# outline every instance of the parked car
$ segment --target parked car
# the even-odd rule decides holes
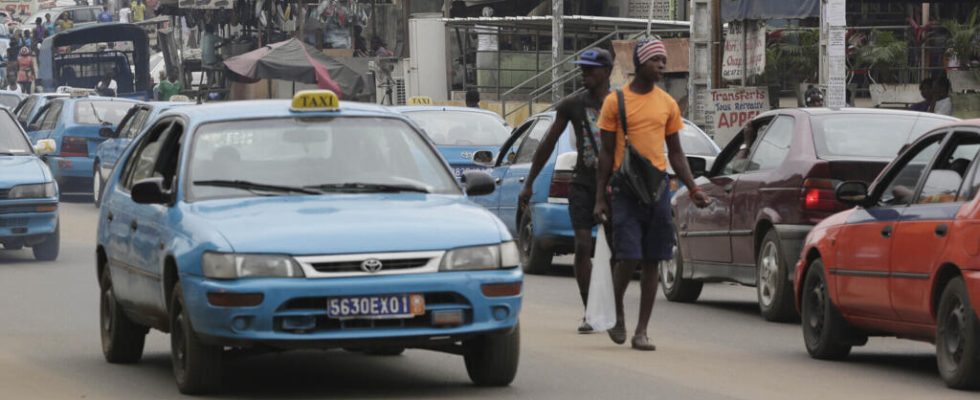
[[[18,105],[26,96],[26,95],[20,92],[11,91],[7,90],[0,90],[0,106],[7,108],[9,110],[14,110]]]
[[[477,108],[441,106],[401,106],[393,109],[409,117],[425,131],[428,137],[432,140],[453,169],[454,175],[459,179],[465,171],[480,170],[488,172],[488,168],[479,166],[473,159],[476,152],[484,150],[495,151],[508,139],[509,129],[505,121],[494,112]]]
[[[60,188],[64,189],[70,185],[91,188],[95,151],[99,144],[105,140],[99,133],[102,127],[114,129],[126,114],[137,102],[132,100],[117,98],[82,96],[84,97],[57,98],[46,104],[28,125],[27,130],[28,135],[35,144],[42,139],[53,139],[57,145],[56,150],[45,158]]]
[[[149,102],[147,103],[138,103],[130,109],[120,122],[115,129],[108,127],[101,127],[99,135],[106,140],[99,144],[94,153],[93,168],[93,195],[95,207],[99,207],[101,203],[102,191],[106,178],[115,166],[119,157],[132,141],[142,133],[155,119],[158,114],[173,107],[194,104],[187,102]]]
[[[9,110],[0,108],[0,210],[0,242],[6,250],[18,250],[26,246],[31,248],[36,259],[48,261],[57,259],[59,251],[58,189],[48,168],[38,155],[43,155],[53,150],[53,143],[49,141],[38,144],[37,153]]]
[[[69,97],[69,93],[35,93],[28,96],[21,101],[13,111],[17,121],[25,130],[28,124],[49,101],[58,98],[65,98]]]
[[[802,314],[805,347],[811,356],[820,359],[837,359],[845,357],[854,345],[863,345],[869,336],[896,336],[935,343],[939,373],[949,387],[961,389],[980,388],[980,303],[980,196],[980,120],[972,120],[935,129],[918,140],[884,170],[870,187],[864,182],[844,182],[836,187],[837,201],[858,207],[834,215],[821,222],[807,236],[800,261],[795,271],[797,303]]]
[[[341,103],[331,91],[301,91],[291,100],[220,102],[165,111],[129,146],[108,178],[97,230],[96,271],[100,284],[102,353],[109,363],[134,363],[140,360],[149,327],[169,333],[175,382],[182,393],[195,394],[220,391],[226,348],[310,349],[359,348],[378,355],[397,355],[409,347],[459,354],[472,381],[481,386],[506,386],[515,378],[519,361],[519,318],[524,284],[515,243],[495,216],[469,201],[466,196],[495,190],[492,179],[483,172],[467,172],[465,185],[455,180],[434,146],[405,116],[373,104]]]
[[[499,150],[491,172],[498,185],[498,190],[486,196],[476,196],[471,199],[498,215],[518,241],[522,257],[522,265],[526,273],[545,273],[551,268],[553,255],[574,252],[574,232],[568,210],[568,195],[577,156],[574,133],[570,123],[556,144],[555,149],[534,183],[534,193],[529,202],[530,213],[522,213],[517,204],[517,199],[530,168],[534,153],[550,127],[555,116],[554,111],[533,116],[519,126]],[[684,121],[685,127],[680,132],[682,145],[692,164],[702,171],[714,161],[720,150],[705,133],[688,121]],[[678,179],[672,179],[672,191],[676,191]],[[492,158],[491,154],[482,154],[483,158]]]
[[[833,198],[833,189],[839,182],[849,180],[872,181],[881,169],[898,154],[900,148],[931,129],[957,119],[934,114],[888,110],[849,108],[842,109],[807,108],[775,110],[761,114],[748,123],[759,132],[746,157],[737,157],[743,141],[744,129],[726,146],[705,178],[699,178],[699,188],[712,198],[712,204],[705,208],[693,207],[687,195],[676,196],[672,201],[679,242],[673,263],[664,263],[661,280],[665,295],[670,301],[693,302],[699,297],[703,282],[728,281],[756,287],[761,316],[770,321],[793,319],[797,314],[793,305],[792,266],[796,265],[804,238],[817,222],[847,207]]]

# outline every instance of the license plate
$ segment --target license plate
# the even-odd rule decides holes
[[[480,171],[485,172],[489,174],[494,170],[491,168],[467,167],[455,167],[454,170],[454,175],[458,178],[462,177],[464,172],[471,171]]]
[[[409,318],[426,313],[424,296],[420,294],[402,294],[400,295],[362,296],[354,297],[339,297],[329,298],[327,304],[328,317],[338,319],[388,319]]]

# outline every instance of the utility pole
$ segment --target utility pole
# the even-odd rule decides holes
[[[563,0],[552,0],[552,86],[552,102],[557,103],[563,96],[562,84],[558,82],[564,69],[558,64],[562,61],[563,53]]]
[[[707,127],[710,134],[711,121],[708,114],[710,101],[710,92],[713,82],[717,82],[718,78],[713,78],[713,71],[718,71],[720,76],[720,66],[715,70],[714,54],[715,38],[715,31],[719,29],[718,25],[713,24],[715,7],[719,0],[690,0],[690,42],[689,63],[690,67],[688,95],[687,117],[698,125]]]

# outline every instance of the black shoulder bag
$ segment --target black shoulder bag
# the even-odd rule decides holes
[[[663,194],[666,188],[667,181],[665,172],[657,168],[645,157],[638,152],[630,143],[627,128],[625,102],[622,89],[616,91],[620,124],[624,132],[625,144],[623,159],[619,169],[615,173],[618,181],[622,187],[630,191],[635,198],[644,206],[650,206],[656,203]]]

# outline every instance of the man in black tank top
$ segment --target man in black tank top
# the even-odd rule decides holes
[[[592,229],[597,223],[593,215],[596,193],[596,170],[598,163],[599,130],[596,123],[604,99],[609,93],[609,81],[613,60],[610,52],[597,48],[592,48],[585,51],[575,63],[581,67],[584,91],[567,96],[556,105],[556,118],[535,153],[529,173],[519,197],[519,207],[526,207],[531,196],[534,181],[550,157],[559,138],[570,122],[575,134],[578,154],[569,195],[569,212],[575,234],[575,273],[584,307],[587,302],[591,272],[591,257],[593,253]],[[579,333],[589,333],[593,330],[584,320],[578,329]]]

